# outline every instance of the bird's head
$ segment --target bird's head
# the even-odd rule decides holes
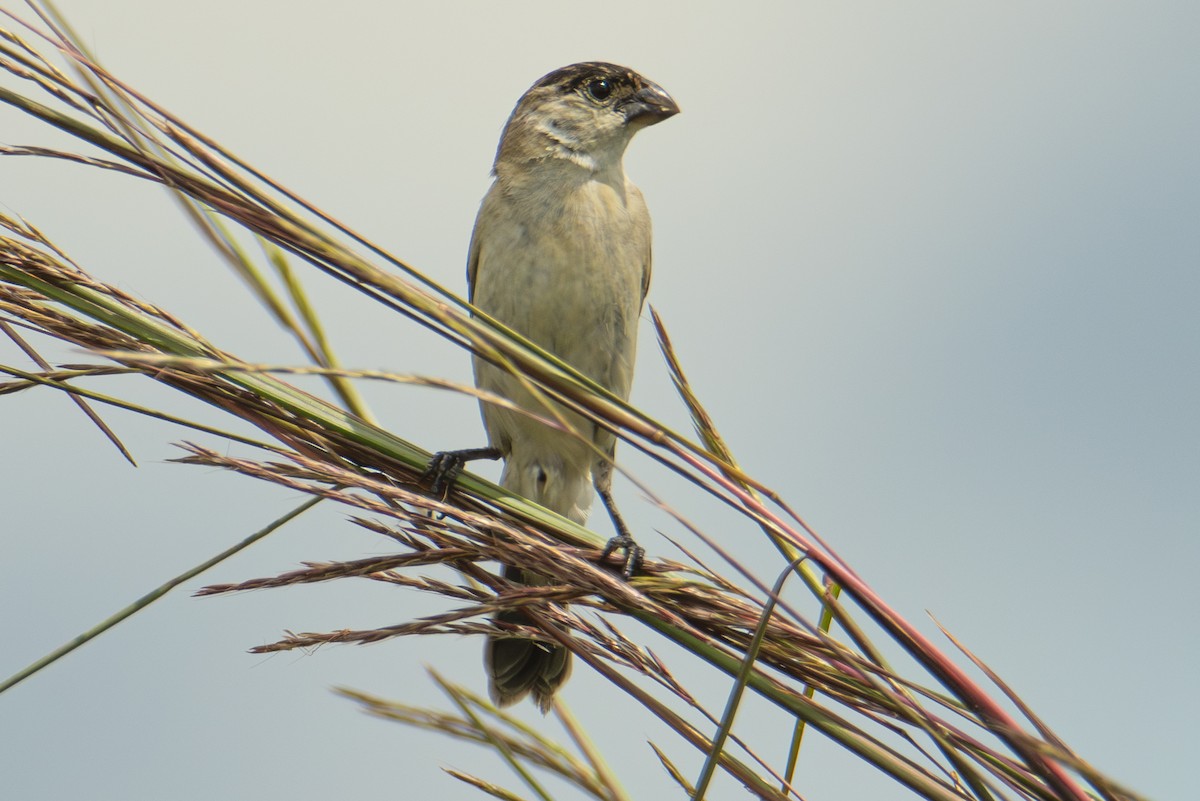
[[[496,162],[497,173],[506,164],[517,166],[544,159],[563,159],[595,173],[619,165],[626,147],[636,131],[677,114],[680,108],[664,89],[628,68],[604,62],[585,62],[564,67],[541,78],[521,97],[509,120],[499,146]]]

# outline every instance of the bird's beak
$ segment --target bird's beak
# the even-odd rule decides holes
[[[627,99],[623,106],[627,123],[633,123],[636,119],[638,125],[650,125],[666,119],[680,112],[679,106],[669,94],[657,84],[647,81],[643,87]]]

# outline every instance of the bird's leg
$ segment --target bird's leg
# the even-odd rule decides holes
[[[420,478],[421,484],[428,484],[434,494],[441,495],[451,486],[467,462],[480,459],[494,460],[502,457],[502,452],[496,447],[489,447],[437,452],[431,458],[428,466]]]
[[[596,489],[617,531],[617,535],[608,541],[601,556],[601,562],[605,562],[611,554],[618,551],[624,554],[622,574],[628,581],[644,560],[645,550],[636,544],[617,508],[610,489],[605,487]]]

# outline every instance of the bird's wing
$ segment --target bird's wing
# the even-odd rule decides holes
[[[641,297],[639,303],[639,312],[644,304],[650,286],[652,270],[652,250],[649,240],[647,242],[644,261],[641,290]]]
[[[472,233],[469,250],[467,264],[467,273],[468,301],[473,304],[479,264],[480,253],[479,234],[479,225],[478,220]]]

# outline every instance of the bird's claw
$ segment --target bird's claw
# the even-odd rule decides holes
[[[624,556],[622,564],[622,576],[627,580],[631,579],[633,575],[643,564],[645,555],[645,549],[637,545],[633,538],[627,535],[619,535],[608,540],[601,556],[601,562],[607,561],[608,557],[619,550]]]
[[[420,483],[428,486],[435,495],[444,496],[461,472],[467,462],[480,459],[499,459],[504,454],[494,446],[485,447],[450,451],[441,451],[433,454],[427,467],[420,477]]]
[[[454,482],[457,477],[461,472],[466,462],[461,452],[453,451],[442,451],[436,453],[432,456],[426,470],[420,475],[420,483],[428,486],[434,495],[442,496]]]

